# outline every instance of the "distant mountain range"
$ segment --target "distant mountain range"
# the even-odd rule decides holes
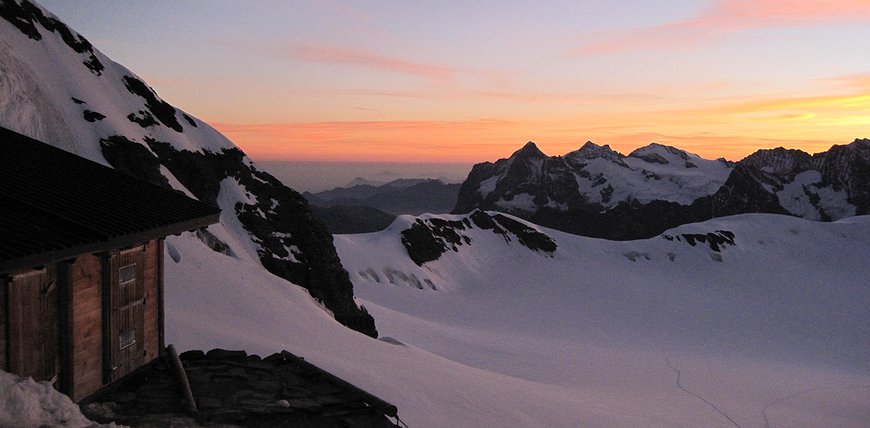
[[[460,190],[454,213],[465,213],[478,209],[508,212],[538,224],[581,235],[621,240],[651,237],[678,225],[729,215],[754,212],[787,214],[814,220],[829,221],[870,212],[870,140],[859,139],[847,145],[835,145],[828,151],[811,155],[799,150],[773,149],[759,151],[736,163],[723,160],[709,160],[673,147],[653,143],[638,149],[626,156],[611,149],[588,142],[579,149],[562,156],[546,156],[531,141],[507,159],[475,165]]]
[[[325,222],[333,233],[361,233],[378,231],[387,227],[396,216],[404,214],[418,215],[425,213],[448,213],[455,207],[460,187],[458,183],[446,183],[440,179],[399,179],[381,184],[360,178],[356,178],[346,187],[341,187],[316,193],[304,192],[303,196],[307,199],[315,215]]]

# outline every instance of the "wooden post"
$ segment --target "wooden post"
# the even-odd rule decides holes
[[[197,413],[197,406],[190,387],[189,381],[174,347],[171,343],[167,348],[169,360],[174,370],[177,379],[182,389],[183,396],[187,402],[187,411],[191,413]]]

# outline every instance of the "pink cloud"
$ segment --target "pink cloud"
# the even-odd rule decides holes
[[[290,53],[293,58],[301,61],[332,64],[358,65],[378,70],[405,74],[422,77],[436,81],[443,82],[452,80],[460,70],[452,67],[413,61],[367,51],[350,49],[336,46],[316,45],[295,45],[290,48]]]
[[[718,0],[704,12],[693,18],[649,27],[600,33],[594,39],[575,50],[580,54],[598,54],[644,50],[652,51],[677,50],[689,48],[716,40],[731,34],[758,28],[815,26],[839,23],[854,23],[870,21],[870,1],[862,0]]]
[[[870,73],[857,73],[853,74],[819,79],[822,81],[852,89],[865,90],[870,90]]]
[[[512,75],[504,71],[457,67],[432,63],[415,61],[371,51],[347,48],[340,46],[313,44],[296,44],[288,46],[284,45],[279,48],[283,54],[289,53],[290,57],[299,61],[316,63],[358,66],[378,71],[404,74],[424,78],[438,84],[442,89],[447,86],[457,86],[461,82],[476,81],[492,87],[503,88],[513,84]]]

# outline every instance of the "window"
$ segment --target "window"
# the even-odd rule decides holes
[[[136,278],[136,267],[135,263],[130,265],[124,266],[119,269],[119,285],[122,287],[129,285],[131,283],[135,282]]]
[[[122,350],[127,348],[131,346],[136,343],[136,328],[133,328],[122,331],[119,336],[119,349]]]

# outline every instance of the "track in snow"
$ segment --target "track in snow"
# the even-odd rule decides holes
[[[714,404],[710,402],[701,396],[687,389],[682,385],[681,380],[681,373],[679,369],[672,365],[670,361],[670,357],[666,357],[666,362],[667,366],[673,370],[677,374],[676,383],[677,387],[684,392],[700,400],[724,417],[735,426],[738,428],[743,428],[733,420],[729,415],[725,413],[721,410]]]

